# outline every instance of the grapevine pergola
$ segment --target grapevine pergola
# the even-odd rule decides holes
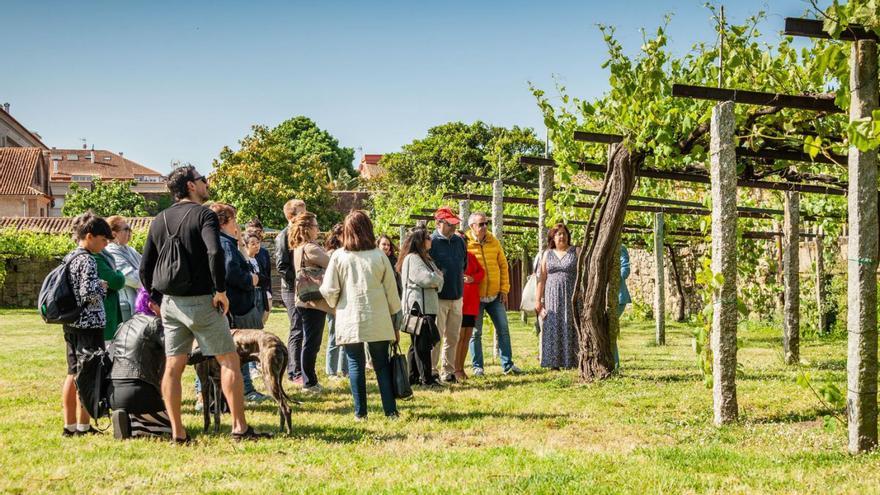
[[[850,451],[857,454],[877,447],[877,285],[878,227],[877,150],[862,151],[850,142],[846,157],[830,153],[816,156],[786,149],[752,149],[735,145],[735,105],[759,105],[763,108],[749,116],[769,115],[787,108],[818,112],[816,118],[845,112],[827,95],[797,95],[689,85],[673,85],[672,97],[717,100],[710,119],[693,132],[709,136],[709,171],[668,171],[642,167],[646,151],[627,149],[624,136],[580,131],[574,132],[573,140],[608,145],[608,164],[575,163],[580,170],[605,174],[600,191],[576,191],[596,198],[593,202],[574,202],[574,207],[591,209],[585,230],[585,248],[579,258],[576,300],[581,303],[575,325],[581,340],[580,365],[583,380],[608,377],[610,360],[609,341],[616,328],[617,267],[613,264],[623,233],[654,231],[656,332],[657,342],[663,344],[664,236],[702,236],[702,232],[664,231],[664,215],[711,215],[711,270],[714,275],[711,333],[714,420],[719,426],[738,419],[736,381],[737,359],[737,219],[783,217],[783,232],[753,232],[748,235],[782,239],[784,298],[783,341],[786,364],[799,362],[799,316],[798,242],[801,237],[813,237],[819,250],[816,269],[822,271],[822,232],[800,232],[800,222],[812,218],[799,212],[800,194],[846,196],[848,205],[847,224],[847,309],[848,313],[847,410]],[[554,160],[546,157],[522,157],[520,163],[539,167],[538,198],[503,197],[504,184],[535,190],[535,184],[469,176],[467,180],[492,183],[492,195],[449,193],[443,197],[459,200],[463,218],[470,212],[470,201],[492,202],[493,233],[500,239],[505,225],[536,228],[539,250],[545,247],[547,218],[546,203],[553,195]],[[842,31],[841,40],[851,41],[850,74],[851,101],[848,111],[850,124],[871,117],[878,104],[877,35],[859,26],[851,25]],[[839,164],[848,166],[848,181],[832,179],[816,185],[813,177],[792,170],[780,175],[786,180],[775,182],[737,171],[737,158]],[[636,177],[710,185],[712,209],[690,202],[631,195]],[[737,207],[737,187],[783,192],[783,210]],[[786,35],[828,38],[820,21],[788,18],[785,29]],[[504,218],[503,203],[537,206],[538,218]],[[627,211],[654,213],[654,227],[625,224],[624,217]],[[824,316],[821,272],[816,280],[820,315]],[[683,156],[691,151],[693,133],[681,147]]]

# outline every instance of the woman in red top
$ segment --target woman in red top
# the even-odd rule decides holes
[[[460,332],[455,355],[454,372],[455,378],[459,381],[467,380],[467,376],[463,369],[465,359],[467,355],[470,340],[479,310],[480,302],[479,285],[485,275],[485,271],[472,253],[467,252],[467,265],[464,275],[464,283],[461,332]],[[461,237],[465,238],[464,232],[458,230],[457,234]]]

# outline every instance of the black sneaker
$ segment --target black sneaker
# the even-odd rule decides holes
[[[74,437],[78,435],[77,434],[76,430],[71,431],[66,428],[63,428],[62,437],[66,438],[70,437]]]
[[[447,374],[443,379],[444,382],[450,384],[457,383],[458,380],[456,379],[455,375],[451,374]]]
[[[124,410],[113,411],[111,419],[113,428],[113,434],[115,439],[119,440],[131,438],[131,424],[129,415]]]

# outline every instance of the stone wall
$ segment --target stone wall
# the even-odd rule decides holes
[[[653,306],[654,283],[654,254],[649,250],[634,248],[629,248],[630,264],[630,275],[626,282],[634,303]],[[692,315],[702,310],[702,301],[696,296],[695,279],[699,265],[699,259],[704,248],[696,247],[692,248],[679,248],[675,254],[685,300],[685,317]],[[675,278],[668,249],[665,253],[666,313],[668,318],[674,319],[677,314],[680,296],[676,287]]]
[[[60,260],[54,259],[11,258],[0,261],[5,264],[6,274],[5,281],[0,290],[0,307],[19,307],[36,308],[38,295],[43,281],[47,274],[59,264]]]

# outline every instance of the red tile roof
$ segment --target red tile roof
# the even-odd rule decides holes
[[[47,152],[51,165],[51,180],[56,181],[70,180],[73,175],[92,175],[107,180],[115,179],[120,180],[134,180],[136,176],[162,176],[161,173],[146,167],[115,153],[105,150],[59,149],[52,149]],[[77,157],[74,161],[69,159],[73,155]],[[94,164],[90,157],[94,154]],[[57,170],[54,166],[57,161]]]
[[[5,120],[14,127],[18,127],[20,132],[30,135],[35,141],[41,145],[44,150],[49,148],[44,144],[39,136],[32,132],[23,125],[16,119],[2,108],[0,108],[0,120]]]
[[[377,165],[380,160],[383,156],[382,154],[366,154],[362,156],[361,164]]]
[[[42,191],[34,185],[40,186],[36,176],[38,167],[44,166],[41,148],[2,147],[0,151],[0,195],[18,195],[41,196],[48,195],[48,191]]]
[[[65,234],[72,233],[74,217],[0,217],[0,229],[11,228],[17,230],[26,230],[43,233],[56,234]],[[134,230],[148,229],[153,217],[131,217],[126,219],[130,227]]]

